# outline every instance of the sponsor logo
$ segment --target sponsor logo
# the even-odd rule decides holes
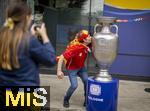
[[[92,95],[96,95],[97,96],[101,95],[101,87],[99,85],[91,84],[90,87],[90,92]]]

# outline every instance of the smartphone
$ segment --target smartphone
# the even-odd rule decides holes
[[[43,22],[43,13],[35,13],[34,15],[34,19],[35,31],[37,27],[41,27],[41,26]]]
[[[35,13],[34,16],[34,22],[35,28],[34,26],[35,32],[38,27],[40,28],[43,22],[43,13]],[[42,43],[42,39],[40,35],[37,36],[39,41]]]

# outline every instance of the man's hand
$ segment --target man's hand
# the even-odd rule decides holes
[[[63,79],[64,75],[65,74],[61,71],[57,71],[57,75],[58,79]]]

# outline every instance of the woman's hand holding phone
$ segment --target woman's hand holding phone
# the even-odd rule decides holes
[[[37,27],[36,26],[35,24],[32,25],[31,30],[32,35],[40,36],[44,44],[45,43],[49,42],[49,39],[47,33],[46,28],[44,23],[42,23],[41,27]],[[35,31],[35,26],[36,28],[36,29]]]

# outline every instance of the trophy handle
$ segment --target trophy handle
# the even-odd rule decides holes
[[[102,25],[103,24],[96,24],[94,27],[94,34],[97,33],[97,29],[96,31],[97,27],[100,27],[101,29]]]
[[[113,27],[116,29],[116,33],[114,34],[118,35],[118,26],[116,25],[111,25],[111,29]]]

